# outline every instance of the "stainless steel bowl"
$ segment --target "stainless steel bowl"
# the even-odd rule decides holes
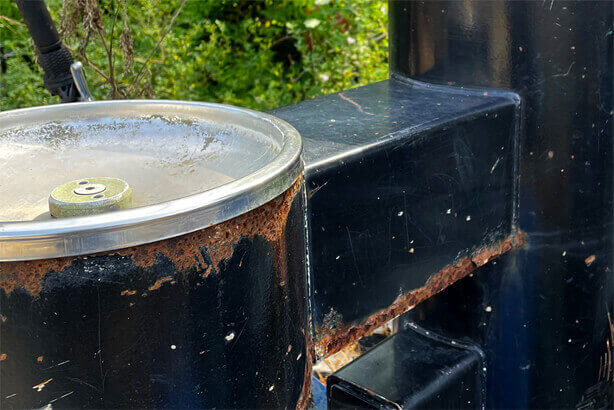
[[[301,141],[298,132],[287,123],[267,114],[225,105],[199,102],[134,100],[130,101],[106,101],[57,105],[0,112],[0,261],[18,261],[80,255],[129,247],[173,237],[198,230],[232,218],[264,204],[288,189],[302,172]],[[93,216],[53,219],[47,213],[47,199],[53,188],[71,180],[95,176],[122,178],[133,188],[133,208]]]

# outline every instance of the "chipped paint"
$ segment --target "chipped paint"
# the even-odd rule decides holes
[[[325,325],[316,331],[316,337],[315,350],[317,357],[326,357],[339,351],[346,346],[364,336],[368,335],[386,322],[410,310],[417,304],[427,299],[443,290],[453,283],[469,275],[478,268],[509,251],[522,247],[526,245],[526,234],[519,231],[500,241],[476,249],[471,255],[460,258],[452,264],[445,267],[428,279],[425,285],[400,296],[387,308],[381,310],[369,316],[361,324],[354,324],[344,325],[338,317],[332,318],[335,312],[331,310],[331,320],[325,321]]]
[[[220,263],[230,258],[234,251],[234,246],[244,237],[262,236],[268,241],[276,245],[282,243],[281,239],[293,199],[300,190],[303,182],[301,175],[290,188],[280,195],[267,203],[242,215],[210,227],[174,238],[134,247],[95,254],[94,256],[116,254],[129,256],[136,267],[147,268],[153,266],[159,257],[168,258],[179,272],[194,268],[205,270],[202,276],[207,277],[213,270],[217,271]],[[60,273],[72,264],[73,260],[86,258],[90,256],[80,256],[43,260],[8,262],[0,262],[0,286],[8,295],[16,288],[22,288],[35,296],[42,290],[42,282],[47,275],[54,272]],[[161,284],[156,281],[150,290],[158,289]],[[132,290],[126,290],[121,295],[131,295]]]
[[[147,289],[150,291],[160,289],[163,283],[171,281],[173,278],[170,276],[166,276],[156,280],[154,284]]]
[[[81,370],[82,378],[96,380],[100,373],[115,372],[136,385],[142,380],[148,381],[147,363],[165,361],[187,361],[197,373],[220,361],[229,363],[225,356],[242,359],[232,363],[233,367],[261,370],[258,384],[248,396],[235,389],[220,393],[219,397],[198,397],[212,382],[190,390],[200,403],[215,403],[225,397],[231,402],[249,403],[260,402],[303,408],[309,405],[313,343],[304,341],[312,336],[307,312],[304,221],[304,182],[299,179],[291,189],[268,203],[236,218],[181,237],[127,249],[71,258],[59,269],[36,276],[40,286],[26,298],[44,307],[37,310],[35,320],[29,318],[27,309],[12,309],[5,313],[13,327],[28,325],[29,339],[37,341],[51,329],[58,334],[73,334],[75,330],[104,337],[78,341],[79,351],[49,348],[45,353],[36,343],[26,344],[25,367],[20,367],[10,348],[7,363],[17,367],[15,371],[34,375],[23,388],[30,392],[21,402],[28,403],[44,400],[43,404],[72,390],[71,382],[64,377],[60,380],[49,371],[70,371],[69,365],[54,364],[61,360],[70,359],[76,363],[85,355],[89,358]],[[151,404],[148,392],[135,391],[123,383],[114,387],[127,400],[145,407]],[[256,281],[266,278],[269,285],[265,299],[242,292],[225,292],[242,283],[249,293],[252,277]],[[187,329],[203,329],[203,342],[165,337],[180,323]],[[267,340],[280,324],[290,331],[280,333],[275,341],[246,349],[246,334],[253,335],[255,340]],[[278,355],[277,366],[283,362],[283,379],[263,368],[260,358]],[[99,389],[88,395],[68,398],[80,403],[101,402],[109,390]],[[9,299],[26,297],[23,282],[13,284]],[[228,319],[235,311],[246,315],[246,323],[236,323]],[[245,326],[253,308],[255,321],[261,320],[264,325]],[[176,314],[160,315],[157,311],[161,302]],[[121,336],[112,346],[104,341],[116,334]],[[147,339],[146,348],[134,350],[133,345]],[[109,360],[115,350],[123,352],[118,360]],[[229,314],[222,318],[215,314],[220,309]],[[15,338],[8,341],[19,346],[23,341]],[[223,383],[238,384],[230,376]],[[45,354],[43,364],[36,359],[40,354]],[[205,312],[186,317],[185,312]],[[216,353],[225,344],[223,357]],[[200,360],[189,362],[195,353]],[[272,393],[266,392],[270,385],[275,385]],[[40,382],[52,376],[54,381]]]

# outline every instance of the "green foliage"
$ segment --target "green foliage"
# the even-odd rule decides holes
[[[187,0],[171,27],[172,17],[181,6],[184,0],[65,0],[63,10],[61,0],[47,0],[55,21],[62,21],[66,43],[84,63],[90,87],[97,99],[120,98],[146,98],[195,100],[220,102],[264,110],[387,78],[387,22],[386,1],[379,0]],[[32,48],[26,28],[0,16],[0,43],[6,67],[0,79],[0,110],[58,102],[42,88],[42,72],[32,61]],[[13,1],[0,0],[0,15],[17,21],[21,20]],[[96,11],[98,7],[103,19],[96,26]]]

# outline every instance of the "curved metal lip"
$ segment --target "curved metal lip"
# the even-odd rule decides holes
[[[34,260],[83,255],[115,250],[163,240],[199,230],[233,218],[265,204],[287,190],[303,172],[302,147],[300,135],[296,129],[286,122],[271,115],[248,109],[223,104],[167,100],[123,100],[89,102],[28,108],[8,111],[0,113],[0,121],[9,115],[25,118],[41,109],[63,111],[68,107],[75,109],[85,105],[90,108],[95,105],[99,107],[125,105],[176,105],[221,110],[252,118],[270,124],[281,133],[283,140],[279,154],[270,162],[254,172],[218,187],[193,195],[156,204],[91,216],[66,218],[46,221],[25,221],[0,223],[0,262]]]

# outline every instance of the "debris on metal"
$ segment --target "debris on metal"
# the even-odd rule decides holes
[[[337,352],[327,357],[321,358],[313,365],[313,375],[324,385],[326,385],[326,380],[329,375],[335,372],[367,352],[376,345],[380,341],[385,339],[395,334],[398,326],[398,319],[395,318],[379,327],[369,334],[364,336],[375,336],[375,341],[370,341],[364,344],[365,339],[355,340]]]

